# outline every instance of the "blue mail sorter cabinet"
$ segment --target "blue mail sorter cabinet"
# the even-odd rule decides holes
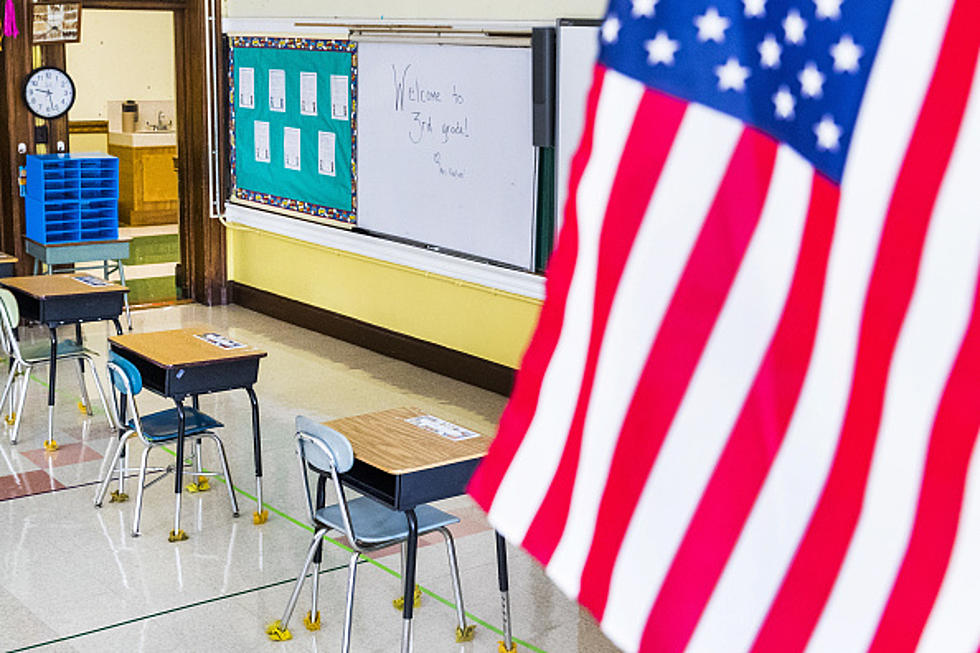
[[[59,154],[31,155],[27,156],[26,213],[26,238],[41,244],[114,240],[118,239],[118,158],[101,153],[84,153],[80,154]]]

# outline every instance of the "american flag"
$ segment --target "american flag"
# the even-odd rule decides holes
[[[582,140],[573,162],[564,224],[547,274],[546,301],[491,450],[469,489],[499,531],[541,561],[553,581],[592,612],[613,642],[627,651],[977,651],[980,644],[980,325],[977,294],[980,259],[980,0],[613,0],[600,31],[601,44]]]

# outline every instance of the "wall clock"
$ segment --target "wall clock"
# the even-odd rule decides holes
[[[46,66],[35,69],[27,76],[24,87],[24,99],[29,110],[36,116],[47,119],[57,118],[68,112],[75,100],[75,87],[69,75],[58,67]]]

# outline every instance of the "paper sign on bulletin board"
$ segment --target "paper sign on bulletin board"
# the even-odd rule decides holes
[[[232,196],[242,200],[297,212],[313,218],[353,225],[356,221],[357,200],[356,185],[356,43],[346,41],[290,38],[232,37],[229,60]]]

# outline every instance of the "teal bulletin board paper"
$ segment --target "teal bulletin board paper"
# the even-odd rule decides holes
[[[346,41],[290,38],[232,37],[229,61],[232,194],[237,198],[348,224],[356,224],[356,43]],[[348,78],[348,120],[331,118],[331,78],[335,74]],[[316,115],[302,115],[300,105],[300,73],[316,73]],[[319,132],[334,133],[335,176],[319,174]],[[285,74],[285,112],[269,110],[269,70],[283,70]],[[300,131],[300,170],[288,169],[284,161],[284,136],[286,127]],[[269,126],[269,162],[256,161],[255,144],[255,121],[267,122]],[[254,70],[254,108],[240,106],[240,72],[244,67]]]

